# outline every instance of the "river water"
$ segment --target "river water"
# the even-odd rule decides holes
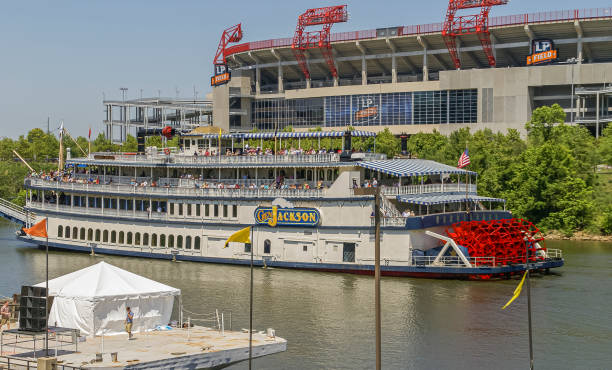
[[[383,369],[473,369],[478,368],[511,369],[528,368],[528,348],[526,300],[523,295],[504,312],[500,309],[515,289],[518,281],[455,281],[384,277],[382,283]],[[258,268],[255,272],[254,327],[257,331],[273,326],[278,336],[288,339],[288,351],[256,360],[253,365],[259,369],[372,369],[375,363],[374,334],[374,282],[372,277],[344,274]],[[608,369],[612,367],[612,243],[549,241],[546,246],[563,249],[566,265],[553,274],[532,279],[535,363],[537,369]],[[233,330],[248,327],[249,267],[104,256],[55,251],[50,253],[50,274],[51,278],[103,261],[181,289],[185,308],[190,311],[208,313],[218,309],[228,315],[231,310]],[[44,280],[45,252],[14,240],[15,225],[0,221],[0,295],[8,295],[18,291],[21,285],[38,283]],[[238,364],[231,369],[245,369],[247,364]]]

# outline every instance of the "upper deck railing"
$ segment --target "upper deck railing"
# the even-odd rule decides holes
[[[89,161],[111,162],[135,164],[144,163],[169,163],[190,165],[194,164],[213,165],[217,164],[226,165],[242,164],[249,165],[292,164],[296,163],[311,164],[340,162],[340,154],[336,153],[306,154],[288,154],[266,155],[220,155],[211,156],[180,154],[172,154],[168,155],[160,154],[143,154],[143,155],[120,153],[94,153],[91,157],[85,158],[73,158],[68,162],[79,163]],[[362,160],[377,160],[386,159],[386,155],[379,153],[356,153]]]
[[[489,27],[500,27],[533,23],[546,23],[573,20],[612,17],[612,7],[608,8],[598,8],[566,10],[531,13],[494,17],[489,18]],[[233,54],[262,49],[266,49],[282,47],[290,47],[292,43],[292,38],[280,38],[267,40],[248,42],[227,48],[225,52],[226,57]],[[441,32],[443,27],[443,23],[433,23],[429,24],[402,26],[398,27],[398,36],[416,35]],[[331,41],[334,42],[364,40],[377,38],[378,33],[376,29],[336,33],[331,35]]]

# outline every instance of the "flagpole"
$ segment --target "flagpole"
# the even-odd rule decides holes
[[[253,317],[253,266],[254,252],[253,233],[254,225],[251,228],[251,235],[250,242],[251,240],[250,251],[250,300],[249,305],[250,303],[249,314],[249,370],[253,369],[252,368],[252,335],[253,327],[252,329]]]
[[[529,252],[529,244],[527,240],[525,241],[526,249],[526,270],[527,292],[528,319],[528,328],[529,344],[530,366],[530,370],[534,370],[533,342],[532,335],[532,322],[531,299],[530,287],[531,289],[530,279]]]
[[[375,336],[376,340],[376,370],[380,370],[382,361],[381,360],[381,303],[380,280],[380,219],[380,185],[377,185],[375,193],[375,316],[376,324],[375,322],[376,332]]]
[[[46,292],[45,309],[45,324],[46,322],[45,329],[46,327],[45,334],[45,356],[48,356],[48,337],[49,329],[48,325],[49,299],[49,255],[48,232],[48,216],[45,223],[46,231],[46,272],[46,279],[45,284]]]

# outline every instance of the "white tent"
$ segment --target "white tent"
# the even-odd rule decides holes
[[[139,332],[155,328],[158,325],[168,325],[172,311],[175,296],[180,295],[180,290],[137,275],[104,262],[100,263],[57,278],[49,281],[49,295],[54,297],[49,317],[49,325],[78,329],[87,336],[100,335],[109,335],[125,333],[124,322],[126,315],[126,307],[130,307],[134,315],[132,332]],[[45,287],[45,281],[36,286]]]

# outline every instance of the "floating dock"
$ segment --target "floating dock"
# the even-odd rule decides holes
[[[180,369],[221,369],[249,358],[249,335],[247,329],[241,332],[229,331],[222,333],[216,329],[196,326],[189,329],[174,329],[166,331],[154,331],[135,334],[132,340],[128,340],[126,335],[118,335],[92,338],[88,337],[85,342],[81,342],[76,346],[64,345],[56,350],[53,338],[49,343],[49,357],[57,357],[57,369],[161,369],[165,368]],[[4,350],[0,359],[0,367],[9,365],[9,369],[32,368],[36,363],[37,359],[45,355],[39,344],[36,352],[32,346],[29,350],[22,344],[15,351],[5,337]],[[253,358],[264,356],[285,351],[287,344],[285,339],[261,333],[253,333]]]

